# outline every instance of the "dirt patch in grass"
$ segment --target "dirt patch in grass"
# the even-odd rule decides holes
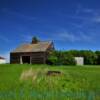
[[[49,76],[58,76],[63,74],[59,71],[48,71],[46,75]]]
[[[25,80],[32,79],[33,81],[37,79],[37,77],[44,76],[46,76],[47,71],[48,73],[48,68],[42,69],[37,69],[33,70],[32,68],[25,70],[21,73],[20,80]]]
[[[26,80],[30,79],[35,80],[37,77],[37,72],[35,72],[31,67],[30,69],[23,71],[20,77],[20,80]]]
[[[40,80],[44,79],[48,79],[47,75],[48,76],[54,77],[52,76],[59,77],[63,75],[64,74],[60,71],[54,71],[47,69],[49,68],[41,69],[35,69],[35,70],[31,68],[28,69],[23,71],[20,76],[20,80],[23,81],[32,80],[33,84],[35,81],[35,83],[39,81]]]

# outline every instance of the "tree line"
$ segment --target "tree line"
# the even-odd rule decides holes
[[[51,52],[50,52],[49,56],[47,60],[47,64],[54,65],[75,65],[76,64],[74,56],[75,57],[84,57],[84,64],[87,65],[100,65],[100,51],[85,50],[75,50],[61,51],[56,50]]]

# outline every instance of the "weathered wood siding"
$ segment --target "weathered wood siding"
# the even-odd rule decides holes
[[[46,57],[47,59],[46,54],[45,52],[37,52],[35,53],[10,53],[10,63],[15,63],[20,64],[21,62],[20,61],[20,57],[23,56],[30,56],[31,58],[31,64],[41,64],[46,63]]]
[[[20,53],[10,53],[10,63],[16,64],[20,64]]]
[[[45,52],[38,52],[36,53],[32,53],[31,56],[31,62],[32,64],[36,63],[37,64],[41,64],[46,63],[45,56]]]

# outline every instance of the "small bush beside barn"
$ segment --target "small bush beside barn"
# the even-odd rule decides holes
[[[47,60],[47,64],[54,65],[76,65],[76,60],[75,62],[74,56],[65,51],[55,51],[51,52]]]

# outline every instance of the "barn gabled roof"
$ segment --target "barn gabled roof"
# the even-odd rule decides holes
[[[20,53],[24,52],[22,53],[27,52],[45,52],[52,43],[51,41],[47,41],[43,42],[39,42],[34,44],[25,44],[21,45],[11,52],[12,53],[19,53],[22,52]]]

